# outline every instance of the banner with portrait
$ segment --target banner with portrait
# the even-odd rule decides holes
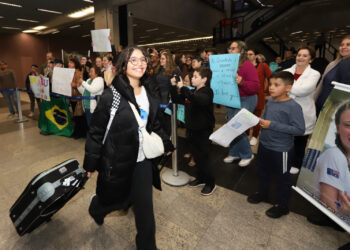
[[[296,187],[293,187],[296,191],[338,224],[350,233],[350,179],[349,162],[346,149],[349,145],[350,152],[350,138],[346,137],[346,129],[350,129],[350,86],[344,84],[333,82],[334,86],[320,113],[306,152]]]

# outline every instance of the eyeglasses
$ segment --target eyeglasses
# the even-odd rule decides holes
[[[144,57],[141,58],[133,57],[129,59],[129,62],[133,65],[135,66],[139,64],[137,63],[146,64],[148,63],[148,58]]]

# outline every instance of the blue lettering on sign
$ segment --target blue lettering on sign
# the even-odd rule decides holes
[[[239,54],[224,54],[222,55],[211,55],[209,58],[210,63],[210,67],[213,73],[211,83],[211,87],[214,93],[214,97],[213,102],[219,104],[235,108],[241,108],[239,92],[237,82],[236,84],[235,79],[237,72],[239,60]]]
[[[236,121],[236,123],[235,121],[232,125],[231,123],[231,127],[233,127],[235,129],[239,129],[237,128],[241,127],[242,124]]]

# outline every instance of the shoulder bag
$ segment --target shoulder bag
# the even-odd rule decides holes
[[[142,148],[146,158],[148,159],[152,159],[160,156],[164,154],[164,146],[163,141],[159,135],[154,132],[151,132],[151,134],[148,133],[140,116],[136,109],[136,107],[130,101],[129,103],[137,121],[143,137],[143,143]]]

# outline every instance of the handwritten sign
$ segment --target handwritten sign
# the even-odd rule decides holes
[[[49,82],[49,78],[45,77],[41,78],[40,76],[29,76],[30,81],[31,89],[35,97],[38,98],[48,101],[50,101]]]
[[[227,147],[228,147],[233,140],[238,136],[243,133],[248,129],[254,126],[259,122],[259,118],[244,108],[243,108],[228,122],[221,127],[213,133],[210,135],[209,139],[217,143],[222,146]]]
[[[241,108],[240,97],[237,82],[236,84],[235,79],[237,72],[239,60],[239,54],[225,54],[221,55],[212,55],[209,57],[210,65],[213,75],[212,73],[211,87],[214,93],[214,97],[213,102],[219,104],[235,108]]]
[[[91,30],[91,36],[93,44],[93,51],[96,52],[112,52],[111,45],[109,38],[110,34],[110,29],[100,29],[98,30]]]
[[[70,96],[72,95],[71,84],[72,81],[74,76],[75,70],[76,69],[67,68],[63,68],[55,67],[53,71],[52,84],[52,92],[63,95]]]

